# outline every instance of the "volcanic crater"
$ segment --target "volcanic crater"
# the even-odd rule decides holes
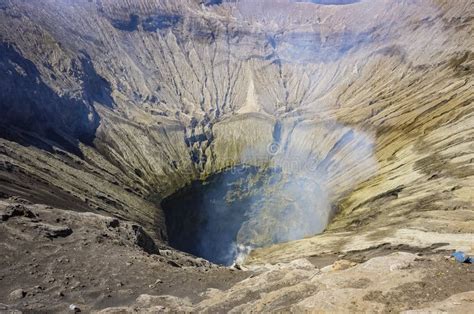
[[[197,312],[342,311],[462,310],[472,308],[474,273],[471,265],[457,263],[448,257],[455,250],[474,255],[474,167],[473,4],[470,0],[348,1],[240,0],[236,1],[162,0],[7,0],[0,5],[0,310],[63,312],[67,309],[107,313],[173,311]]]

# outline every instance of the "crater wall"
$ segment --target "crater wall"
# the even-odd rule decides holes
[[[473,7],[471,1],[388,1],[364,1],[343,5],[293,1],[225,1],[204,6],[198,1],[67,1],[30,1],[10,0],[0,4],[0,64],[3,69],[1,87],[0,191],[4,196],[15,195],[67,209],[101,212],[139,222],[160,239],[166,239],[165,218],[159,204],[166,197],[191,182],[240,164],[263,167],[277,166],[302,179],[314,170],[325,187],[330,215],[337,212],[325,234],[342,234],[327,243],[343,247],[352,233],[365,234],[371,239],[401,238],[396,230],[421,229],[425,232],[472,233],[471,225],[462,220],[472,214],[473,163]],[[314,248],[306,241],[303,251],[294,248],[277,258],[308,254]],[[275,258],[269,250],[254,258]]]

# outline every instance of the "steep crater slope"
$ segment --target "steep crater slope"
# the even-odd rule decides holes
[[[361,1],[337,6],[323,1],[227,1],[206,4],[195,1],[8,1],[1,3],[1,87],[0,192],[6,197],[14,195],[66,209],[100,212],[141,223],[157,240],[166,241],[171,234],[186,234],[188,227],[173,224],[174,209],[167,218],[161,205],[194,182],[209,182],[215,175],[236,188],[208,192],[228,205],[235,193],[257,193],[248,197],[242,223],[231,238],[230,246],[257,247],[298,239],[326,230],[323,236],[252,252],[249,262],[287,260],[322,252],[363,248],[386,242],[405,243],[417,239],[419,247],[447,241],[446,247],[468,247],[472,240],[473,178],[473,7],[471,1],[376,1]],[[238,184],[226,181],[229,170],[252,169],[272,174],[246,178]],[[183,218],[196,216],[193,197],[182,211]],[[213,207],[200,204],[204,211]],[[252,185],[262,181],[261,188]],[[232,259],[240,252],[233,250]]]

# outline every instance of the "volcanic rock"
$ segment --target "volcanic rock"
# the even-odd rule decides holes
[[[26,292],[22,289],[18,289],[13,291],[9,294],[9,299],[12,301],[16,301],[22,299],[26,296]]]
[[[454,264],[442,257],[457,250],[473,256],[474,218],[474,109],[474,7],[471,0],[361,1],[237,0],[210,1],[194,0],[51,0],[37,1],[9,0],[0,3],[0,303],[8,304],[8,310],[63,312],[77,299],[83,311],[206,311],[210,312],[325,311],[353,312],[445,309],[453,311],[469,308],[473,274],[468,265]],[[38,285],[46,289],[30,297],[9,299],[10,291]],[[216,265],[199,257],[224,265],[243,265],[242,270]],[[150,288],[159,277],[164,283]],[[417,253],[424,253],[424,260],[417,260]]]

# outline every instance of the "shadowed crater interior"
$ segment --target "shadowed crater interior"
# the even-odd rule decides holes
[[[302,179],[295,180],[291,175],[287,175],[278,168],[262,169],[254,167],[241,166],[212,175],[204,181],[196,181],[165,199],[160,203],[165,213],[169,244],[175,248],[204,258],[217,264],[230,265],[251,248],[267,246],[273,244],[298,239],[321,232],[327,223],[327,206],[324,194],[317,183],[310,184]],[[305,191],[308,187],[311,191]]]

